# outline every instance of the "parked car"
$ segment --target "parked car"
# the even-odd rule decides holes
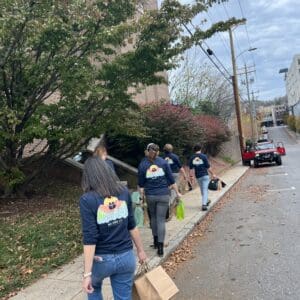
[[[255,152],[254,159],[254,167],[258,167],[260,164],[265,163],[271,163],[275,162],[277,165],[281,165],[282,163],[281,155],[279,150],[278,147],[276,147],[274,143],[270,142],[265,142],[267,143],[258,143],[255,147],[254,154]]]
[[[83,164],[84,164],[85,161],[91,156],[92,156],[92,153],[91,152],[87,150],[84,150],[80,152],[75,155],[72,159]]]
[[[283,143],[282,142],[278,142],[276,146],[273,142],[268,140],[262,139],[263,140],[258,140],[254,147],[246,147],[242,154],[242,161],[243,165],[246,165],[251,166],[251,162],[253,159],[254,163],[255,168],[256,167],[260,164],[266,162],[276,162],[277,166],[282,164],[281,156],[286,155],[286,151]]]

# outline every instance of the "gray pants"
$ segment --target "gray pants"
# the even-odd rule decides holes
[[[157,236],[158,237],[158,241],[159,243],[163,243],[165,238],[165,228],[166,214],[169,208],[169,195],[162,195],[158,196],[154,195],[147,195],[146,198],[149,212],[150,216],[150,223],[152,231],[153,236]]]

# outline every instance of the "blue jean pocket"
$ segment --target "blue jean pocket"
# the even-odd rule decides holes
[[[92,271],[93,284],[94,286],[94,282],[98,282],[103,280],[105,278],[110,276],[114,271],[114,265],[115,267],[114,259],[112,255],[95,255],[94,257]]]
[[[136,266],[136,258],[132,249],[129,251],[122,254],[118,257],[118,271],[121,272],[130,272],[134,273]]]

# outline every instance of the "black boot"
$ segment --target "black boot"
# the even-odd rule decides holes
[[[158,247],[158,237],[157,236],[153,236],[153,245],[149,246],[155,249],[159,248]]]
[[[164,244],[159,242],[158,243],[158,248],[157,252],[158,256],[162,257],[164,254],[164,248],[163,250]]]

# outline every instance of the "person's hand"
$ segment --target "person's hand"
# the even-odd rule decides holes
[[[212,178],[215,179],[219,178],[216,176],[218,175],[213,174],[212,173]]]
[[[140,250],[142,251],[138,251],[137,254],[139,259],[139,263],[142,264],[145,262],[146,262],[147,258],[147,256],[145,252],[143,251],[145,250]]]
[[[190,176],[189,180],[192,185],[194,182],[194,176]]]
[[[91,276],[87,276],[89,277],[83,278],[82,287],[85,292],[89,294],[93,292],[94,290],[93,286],[92,288],[92,283]]]
[[[182,197],[182,194],[179,192],[177,192],[177,196],[178,198]]]

